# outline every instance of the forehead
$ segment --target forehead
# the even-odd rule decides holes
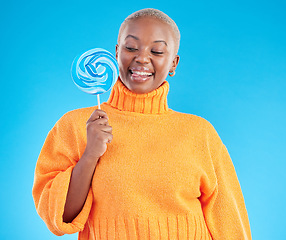
[[[173,45],[175,40],[173,31],[170,25],[169,25],[163,21],[154,17],[151,17],[147,16],[145,17],[141,17],[127,21],[120,34],[119,39],[120,41],[125,40],[126,36],[131,35],[138,37],[139,39],[153,41],[159,40],[163,40],[168,42]]]

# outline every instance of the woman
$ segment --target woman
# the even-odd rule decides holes
[[[33,194],[37,210],[51,231],[57,235],[69,234],[79,232],[79,239],[220,239],[251,239],[250,228],[242,194],[233,165],[226,149],[213,127],[205,120],[194,115],[179,113],[168,108],[167,103],[168,84],[165,80],[168,74],[173,77],[179,60],[178,51],[180,36],[177,26],[166,14],[154,9],[144,9],[130,15],[121,25],[115,54],[119,64],[119,78],[112,90],[109,100],[101,106],[102,110],[87,108],[72,111],[63,116],[49,133],[38,160],[36,168]]]

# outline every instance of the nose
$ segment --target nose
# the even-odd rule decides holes
[[[138,51],[138,53],[135,59],[137,63],[145,64],[150,62],[150,57],[148,51],[143,49],[143,50]]]

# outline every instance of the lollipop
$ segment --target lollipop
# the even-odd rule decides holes
[[[72,66],[72,77],[75,84],[79,89],[85,92],[90,94],[97,95],[98,105],[99,110],[100,108],[100,100],[99,95],[108,91],[113,85],[117,79],[119,73],[118,64],[116,60],[112,54],[106,50],[100,48],[96,48],[85,52],[74,60]]]

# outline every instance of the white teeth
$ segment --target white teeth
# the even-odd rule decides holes
[[[146,72],[132,71],[132,73],[134,73],[138,75],[146,76],[150,76],[153,74],[151,73]]]

